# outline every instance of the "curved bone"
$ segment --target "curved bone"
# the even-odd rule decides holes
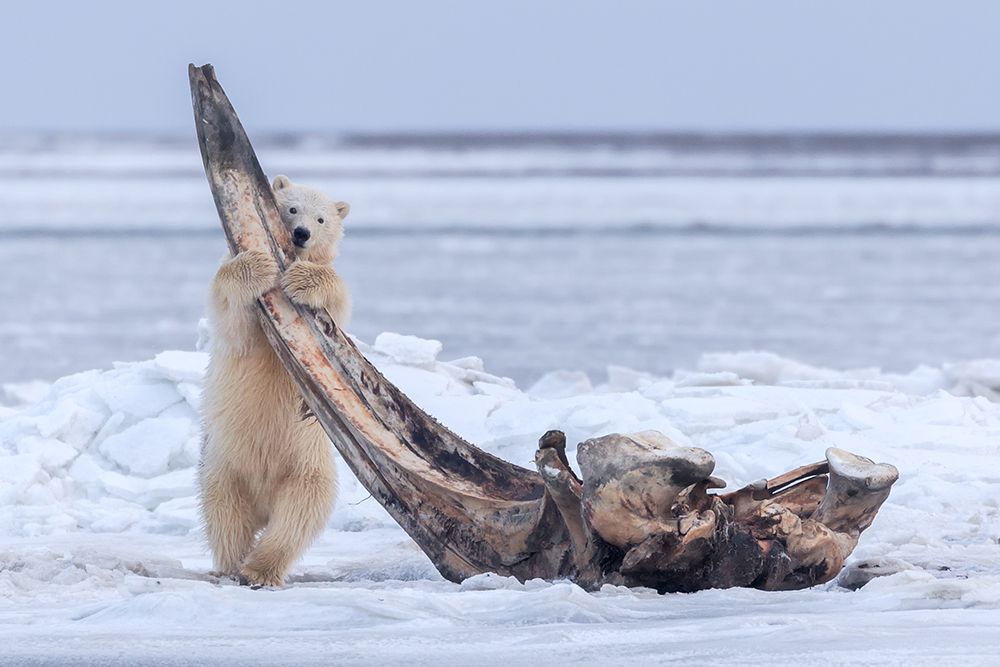
[[[372,366],[324,312],[315,316],[308,308],[291,303],[278,287],[260,298],[260,320],[272,346],[297,383],[308,406],[318,418],[357,477],[427,553],[446,577],[459,580],[488,570],[527,578],[557,574],[566,547],[536,542],[547,520],[559,519],[542,512],[543,483],[538,475],[473,447],[424,413]],[[231,250],[255,249],[272,253],[283,270],[294,256],[290,238],[279,217],[273,195],[240,122],[210,67],[189,67],[196,125],[207,175]],[[564,529],[557,520],[549,530],[552,534]]]
[[[694,590],[709,586],[804,587],[832,578],[887,494],[896,470],[835,450],[828,452],[830,483],[823,496],[816,481],[801,482],[802,469],[777,478],[775,489],[750,487],[725,496],[710,496],[707,490],[725,485],[711,476],[715,460],[704,450],[680,447],[658,432],[607,436],[582,443],[579,452],[583,481],[575,476],[565,456],[565,436],[555,431],[543,436],[535,461],[543,476],[507,462],[467,443],[417,407],[363,357],[327,314],[292,304],[278,287],[259,299],[259,320],[275,352],[356,477],[406,531],[445,577],[456,581],[487,571],[522,579],[568,577],[588,588],[607,583],[651,586],[660,590]],[[289,236],[280,219],[271,191],[242,126],[209,66],[191,66],[189,72],[196,125],[206,172],[231,250],[253,249],[271,253],[283,270],[295,258]]]
[[[590,536],[583,518],[580,500],[582,493],[582,483],[570,466],[565,454],[566,442],[565,434],[559,431],[549,431],[540,438],[535,458],[536,465],[546,487],[546,498],[550,498],[555,505],[567,529],[572,545],[574,564],[578,572],[586,571],[593,563],[597,548]],[[591,571],[590,576],[596,579],[599,573]]]

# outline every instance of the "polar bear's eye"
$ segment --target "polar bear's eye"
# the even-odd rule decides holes
[[[289,209],[289,212],[292,214],[296,214],[297,212],[297,208],[293,207]]]
[[[323,224],[324,223],[324,219],[322,218],[318,218],[318,222],[319,224]]]

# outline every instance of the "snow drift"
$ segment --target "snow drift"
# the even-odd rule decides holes
[[[608,588],[592,597],[569,583],[516,582],[486,575],[457,586],[442,580],[415,546],[341,464],[341,495],[327,530],[282,591],[255,592],[212,580],[198,528],[195,478],[200,436],[198,405],[206,353],[165,351],[151,360],[68,376],[48,385],[5,386],[0,430],[0,626],[31,641],[9,655],[33,656],[31,647],[52,649],[53,631],[88,637],[146,619],[138,645],[156,653],[163,623],[182,629],[185,636],[226,636],[237,645],[256,621],[285,636],[308,630],[353,628],[370,641],[402,622],[413,637],[430,633],[444,652],[453,625],[477,627],[483,643],[502,639],[504,626],[526,626],[523,649],[544,644],[542,628],[550,624],[611,623],[623,630],[653,619],[676,619],[678,610],[738,604],[745,613],[768,614],[783,608],[786,622],[803,614],[852,614],[843,628],[883,623],[857,614],[893,610],[906,625],[919,610],[986,611],[974,621],[996,628],[1000,618],[1000,405],[991,401],[1000,385],[1000,362],[983,361],[892,376],[872,369],[845,372],[808,366],[762,352],[706,355],[695,369],[663,378],[616,367],[595,387],[586,375],[562,371],[550,374],[526,391],[485,371],[478,357],[439,362],[441,343],[387,333],[359,349],[419,405],[468,440],[515,463],[530,467],[538,436],[552,427],[566,431],[570,445],[595,435],[657,429],[679,442],[710,450],[717,460],[716,474],[735,487],[821,458],[830,445],[897,465],[902,475],[874,524],[864,535],[841,582],[856,587],[876,569],[890,573],[852,594],[834,584],[798,593],[768,594],[743,590],[660,597],[647,592]],[[946,655],[983,656],[974,638]],[[654,633],[636,640],[651,650],[664,638]],[[891,653],[913,649],[904,642],[883,647]],[[749,631],[732,645],[755,645]],[[381,655],[402,657],[405,642]],[[219,603],[236,610],[239,619],[218,610]]]

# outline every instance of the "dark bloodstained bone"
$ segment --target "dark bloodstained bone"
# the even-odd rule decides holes
[[[679,447],[660,433],[614,434],[582,442],[577,450],[583,479],[574,473],[565,454],[565,435],[553,430],[540,439],[535,472],[508,463],[467,443],[417,407],[364,358],[325,312],[294,305],[277,286],[259,300],[260,323],[277,355],[298,386],[305,400],[359,480],[416,542],[445,578],[456,581],[488,571],[524,579],[566,577],[591,590],[605,583],[649,586],[661,591],[689,591],[708,587],[751,586],[767,589],[802,588],[833,578],[888,494],[897,471],[838,450],[828,450],[826,463],[814,464],[725,495],[707,493],[725,484],[711,475],[715,462],[705,450]],[[189,70],[196,127],[206,172],[231,251],[255,250],[271,253],[283,269],[294,259],[290,238],[279,217],[270,187],[238,118],[209,65]]]

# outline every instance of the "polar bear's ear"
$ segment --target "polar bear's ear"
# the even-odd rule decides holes
[[[276,191],[283,189],[287,187],[291,184],[287,176],[283,175],[279,175],[275,177],[272,185],[272,189]]]
[[[342,219],[346,218],[350,210],[350,205],[346,202],[340,201],[335,203],[335,207],[337,211],[339,217]]]

